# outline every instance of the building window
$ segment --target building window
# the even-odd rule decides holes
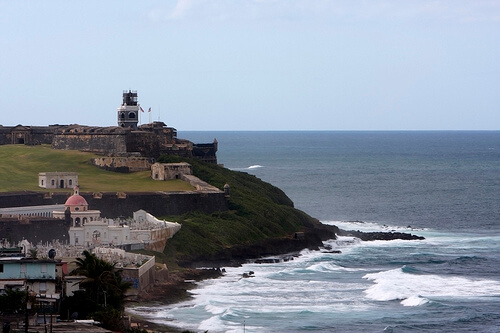
[[[41,273],[46,273],[47,271],[47,264],[43,263],[45,264],[41,264]]]
[[[39,282],[39,292],[42,293],[46,293],[47,289],[46,288],[46,282]]]
[[[55,186],[55,180],[53,180],[55,179],[51,180],[51,185],[54,186]]]
[[[69,179],[68,183],[70,187],[71,185],[72,187],[72,182],[73,184],[72,179]]]
[[[22,273],[26,273],[27,271],[27,269],[26,264],[21,264],[20,267],[20,272]]]
[[[129,114],[129,119],[135,119],[136,118],[135,113],[131,112]]]
[[[4,271],[4,265],[2,264],[0,264],[0,273],[3,273]]]

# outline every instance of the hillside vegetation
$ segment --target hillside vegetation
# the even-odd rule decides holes
[[[294,232],[302,231],[306,228],[313,228],[320,223],[301,211],[294,208],[292,202],[282,190],[267,183],[252,175],[242,172],[233,171],[219,166],[208,164],[195,160],[184,160],[193,165],[193,173],[201,179],[221,189],[228,183],[230,187],[229,211],[210,214],[211,215],[194,212],[179,216],[169,216],[164,218],[182,223],[182,229],[172,239],[168,240],[164,253],[171,258],[183,259],[188,261],[203,258],[212,258],[225,249],[238,245],[249,245],[267,239],[274,239],[292,236]],[[182,159],[169,157],[164,159],[165,162],[178,162]]]
[[[60,150],[51,149],[50,146],[2,145],[0,149],[0,192],[15,191],[49,191],[38,186],[38,172],[77,172],[79,176],[79,183],[81,191],[98,192],[115,192],[119,191],[128,192],[161,191],[181,191],[194,189],[188,183],[178,180],[162,182],[151,179],[149,171],[130,173],[119,173],[103,170],[91,165],[90,159],[98,155],[78,151]],[[50,191],[68,191],[68,189],[50,189]]]

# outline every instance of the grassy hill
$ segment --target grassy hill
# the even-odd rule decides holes
[[[130,173],[117,173],[100,169],[90,164],[90,159],[98,155],[78,151],[56,150],[52,149],[48,146],[4,145],[0,147],[0,192],[25,190],[30,191],[48,191],[38,186],[38,172],[77,172],[79,176],[79,183],[81,191],[98,192],[113,192],[117,191],[130,192],[159,191],[181,191],[193,189],[189,184],[180,180],[164,181],[156,181],[151,179],[149,171]],[[68,189],[50,189],[50,191],[68,191]]]
[[[222,257],[232,257],[234,249],[240,250],[240,257],[244,257],[256,247],[271,247],[273,251],[289,251],[289,246],[283,246],[280,240],[290,240],[294,232],[308,230],[318,233],[328,232],[322,229],[318,221],[293,207],[293,203],[282,190],[247,173],[234,171],[215,165],[204,163],[195,159],[182,159],[175,156],[158,160],[164,162],[173,162],[186,161],[192,165],[195,176],[223,190],[225,184],[230,184],[229,210],[210,214],[195,212],[188,213],[181,216],[163,216],[168,220],[182,223],[182,229],[168,242],[163,254],[155,253],[160,261],[166,261],[171,269],[177,267],[177,263],[201,260],[216,260]],[[170,181],[155,181],[151,179],[149,171],[124,174],[102,170],[91,165],[89,160],[97,155],[76,151],[54,150],[47,146],[6,145],[0,147],[0,192],[25,190],[32,191],[48,191],[38,187],[38,173],[53,171],[78,172],[81,190],[92,192],[122,191],[128,192],[167,191],[193,190],[190,185],[180,180]],[[69,191],[66,189],[53,189],[49,191]],[[294,246],[302,245],[292,241]]]

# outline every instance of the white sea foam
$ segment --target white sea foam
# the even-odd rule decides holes
[[[238,167],[230,168],[230,170],[237,171],[241,171],[257,169],[265,167],[264,166],[257,164],[255,165],[251,165],[247,167]]]
[[[342,270],[343,268],[341,267],[328,262],[326,263],[320,263],[314,264],[306,268],[309,270],[317,272],[329,272],[338,270]]]
[[[357,230],[365,232],[412,232],[425,230],[427,229],[421,228],[414,228],[410,226],[403,226],[389,225],[372,222],[356,221],[337,221],[331,220],[329,221],[320,221],[324,224],[330,225],[334,225],[344,230]]]
[[[419,306],[429,302],[429,300],[423,297],[419,296],[411,296],[401,301],[401,304],[405,306]]]
[[[367,274],[363,277],[376,283],[364,291],[365,295],[370,299],[381,301],[402,300],[401,304],[408,306],[415,306],[425,304],[428,298],[453,297],[473,297],[500,296],[500,282],[498,281],[483,279],[473,279],[456,276],[443,276],[428,274],[412,274],[403,272],[402,268]]]
[[[289,261],[265,264],[248,263],[238,267],[227,267],[225,275],[218,279],[206,280],[198,283],[199,288],[192,290],[193,298],[185,305],[170,306],[163,311],[156,310],[152,320],[197,331],[224,332],[241,332],[244,318],[248,318],[247,332],[261,332],[266,327],[272,327],[277,319],[287,323],[303,316],[305,322],[311,318],[329,318],[333,312],[337,316],[355,318],[374,315],[383,301],[398,301],[408,312],[412,309],[443,298],[500,296],[500,281],[480,280],[456,276],[445,276],[429,274],[416,275],[411,268],[396,269],[366,274],[367,268],[363,262],[369,254],[379,263],[383,263],[386,257],[391,259],[394,252],[405,253],[410,257],[414,255],[421,256],[428,250],[431,255],[435,248],[441,251],[452,246],[452,255],[457,256],[457,248],[465,247],[469,249],[469,241],[460,239],[457,235],[435,235],[430,231],[431,241],[408,241],[404,240],[363,242],[356,238],[344,236],[325,242],[326,249],[341,250],[341,254],[309,250],[301,251],[300,255]],[[244,279],[243,274],[253,270],[253,277]],[[397,302],[383,306],[398,306]],[[373,266],[367,272],[373,272]]]
[[[219,332],[224,331],[228,332],[223,328],[227,326],[239,325],[236,323],[225,321],[222,320],[220,316],[216,315],[212,316],[207,319],[202,321],[199,325],[198,329],[204,331],[212,331]]]

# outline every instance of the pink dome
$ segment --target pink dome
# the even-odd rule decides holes
[[[88,206],[88,204],[84,197],[78,194],[73,194],[75,195],[70,196],[65,203],[65,206]]]

